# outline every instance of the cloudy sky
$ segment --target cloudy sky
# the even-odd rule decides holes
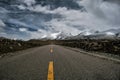
[[[34,39],[49,37],[55,38],[55,36],[61,33],[63,33],[69,35],[69,34],[74,35],[80,34],[82,32],[87,31],[85,32],[103,31],[111,29],[119,29],[120,27],[120,1],[118,0],[0,0],[0,36],[9,37],[7,38],[22,39],[26,40],[30,39]]]

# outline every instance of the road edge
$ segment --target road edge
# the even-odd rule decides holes
[[[103,55],[98,54],[91,52],[87,52],[83,50],[77,49],[79,48],[75,48],[64,46],[62,47],[69,49],[73,51],[78,52],[89,55],[91,56],[100,58],[106,60],[112,61],[116,63],[120,64],[120,60],[112,57],[110,57]]]

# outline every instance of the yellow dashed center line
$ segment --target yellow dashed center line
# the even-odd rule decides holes
[[[50,61],[49,63],[48,72],[48,76],[47,80],[54,80],[54,72],[53,61]]]
[[[53,53],[53,48],[52,49],[51,47],[50,52]]]

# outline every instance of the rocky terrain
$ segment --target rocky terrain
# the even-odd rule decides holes
[[[55,40],[56,44],[66,46],[77,48],[78,48],[88,51],[93,51],[106,53],[110,54],[119,55],[120,57],[120,40],[112,39],[97,39],[99,40],[95,39],[82,39],[78,40],[64,40],[58,41],[56,42]]]
[[[45,45],[47,42],[43,41],[38,40],[40,41],[38,42],[34,40],[25,41],[19,40],[14,40],[8,39],[1,37],[0,40],[0,55],[5,54],[9,52],[13,52],[26,49],[39,46]]]

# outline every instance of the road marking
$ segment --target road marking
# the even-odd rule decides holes
[[[48,73],[48,79],[46,80],[54,80],[54,72],[53,65],[53,61],[51,61],[49,62]]]
[[[50,52],[53,53],[53,48],[52,49],[51,47]]]

